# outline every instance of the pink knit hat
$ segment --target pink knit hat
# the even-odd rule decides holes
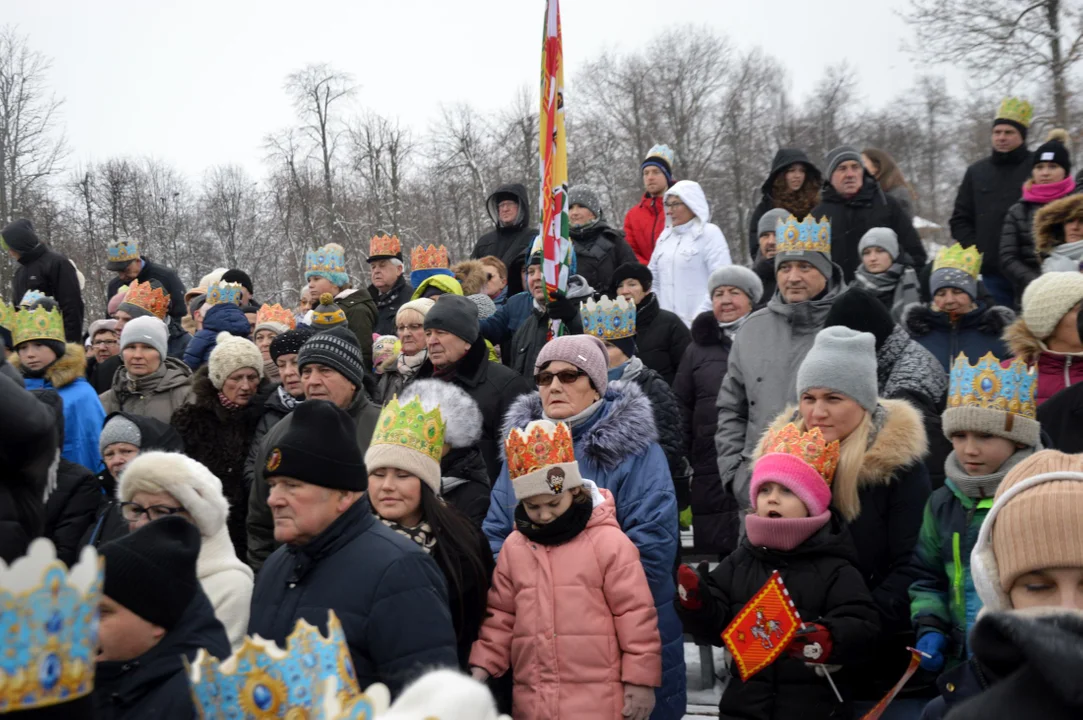
[[[126,285],[121,287],[119,291],[110,299],[107,305],[107,312],[110,317],[114,316],[118,309],[120,304],[124,301],[129,287]]]
[[[755,462],[750,489],[751,504],[755,507],[759,489],[765,482],[775,482],[789,489],[803,502],[811,516],[818,516],[827,511],[832,499],[831,491],[824,479],[817,471],[797,456],[785,453],[776,452],[762,456]]]

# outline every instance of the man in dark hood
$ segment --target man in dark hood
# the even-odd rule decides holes
[[[79,280],[75,266],[69,259],[53,250],[40,240],[29,219],[17,219],[0,230],[0,244],[18,263],[12,282],[12,303],[18,305],[28,290],[34,290],[55,299],[62,314],[66,342],[81,342],[84,307]]]
[[[476,244],[470,258],[477,259],[490,255],[500,258],[507,268],[508,280],[508,296],[523,291],[522,273],[524,258],[529,247],[539,230],[530,222],[530,207],[525,186],[519,183],[500,185],[487,199],[486,208],[495,226],[493,230],[483,235]]]

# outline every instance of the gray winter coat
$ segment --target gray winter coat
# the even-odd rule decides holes
[[[121,411],[135,415],[153,418],[169,425],[174,410],[192,401],[192,370],[182,361],[168,356],[155,372],[141,378],[131,378],[123,365],[118,369],[113,379],[111,389],[98,396],[107,415]]]
[[[795,382],[797,372],[835,300],[845,290],[841,268],[836,264],[826,292],[821,299],[797,304],[786,304],[778,290],[765,307],[749,316],[735,340],[729,355],[727,375],[721,385],[717,402],[719,417],[715,438],[720,478],[724,486],[744,508],[749,506],[750,460],[764,430],[779,413],[797,400]]]

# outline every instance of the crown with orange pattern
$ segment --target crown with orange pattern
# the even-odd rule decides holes
[[[827,443],[820,428],[814,428],[809,431],[802,433],[794,423],[789,423],[780,430],[768,432],[763,448],[764,454],[779,453],[795,456],[803,461],[821,475],[828,486],[832,484],[840,456],[840,444],[838,439]]]
[[[378,260],[387,259],[397,259],[401,261],[402,257],[402,253],[401,242],[397,235],[389,235],[382,233],[373,236],[370,241],[368,260],[371,263]]]
[[[170,297],[162,286],[153,287],[151,281],[142,282],[135,280],[129,286],[128,291],[124,298],[123,304],[133,305],[152,314],[159,319],[164,321],[170,305]]]
[[[411,253],[411,271],[439,269],[449,269],[449,258],[447,249],[445,245],[435,246],[431,244],[427,248],[421,244],[414,248]]]
[[[263,304],[257,312],[254,332],[264,329],[272,330],[280,334],[296,328],[296,319],[291,311],[277,303],[273,305]]]
[[[505,446],[509,475],[517,500],[539,495],[556,495],[583,484],[574,452],[573,441],[569,427],[563,422],[553,423],[547,420],[536,420],[529,423],[524,429],[513,428],[505,442]]]

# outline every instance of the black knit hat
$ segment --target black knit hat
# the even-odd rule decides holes
[[[309,326],[301,325],[294,329],[275,336],[270,345],[269,352],[273,362],[283,355],[298,354],[301,347],[316,331]]]
[[[855,331],[872,333],[876,340],[876,348],[878,352],[895,329],[896,325],[889,311],[875,296],[860,288],[851,286],[834,301],[825,319],[824,327],[843,326]]]
[[[276,476],[292,478],[310,484],[332,489],[363,492],[367,487],[367,475],[361,453],[357,443],[355,422],[348,413],[327,400],[308,400],[299,404],[292,413],[288,429],[268,452],[264,465],[264,476]]]
[[[1052,162],[1064,168],[1067,177],[1071,172],[1071,165],[1070,154],[1068,150],[1059,140],[1051,139],[1038,147],[1033,156],[1033,161],[1035,166],[1041,162]]]
[[[426,314],[424,320],[424,330],[441,330],[452,334],[471,344],[477,343],[480,331],[477,310],[477,306],[470,300],[462,296],[447,294],[439,298]]]
[[[616,268],[612,277],[611,290],[611,294],[615,294],[616,290],[624,280],[631,279],[637,279],[643,287],[645,291],[650,291],[653,281],[653,275],[647,266],[637,263],[624,263]]]
[[[249,295],[254,295],[254,289],[253,283],[249,275],[241,269],[228,269],[222,276],[221,281],[225,283],[235,283],[239,284],[248,291]]]
[[[0,238],[5,246],[21,255],[33,250],[41,244],[30,220],[22,218],[13,221],[5,226],[0,231]]]
[[[304,366],[315,363],[327,366],[339,372],[358,388],[362,388],[365,375],[365,365],[359,342],[354,332],[345,326],[335,326],[328,330],[316,333],[303,343],[298,351],[298,367],[303,370]]]
[[[195,525],[178,516],[167,516],[149,523],[132,533],[103,545],[99,552],[106,561],[103,594],[150,623],[169,630],[177,624],[199,588],[196,572],[196,564],[201,545],[200,533]]]

